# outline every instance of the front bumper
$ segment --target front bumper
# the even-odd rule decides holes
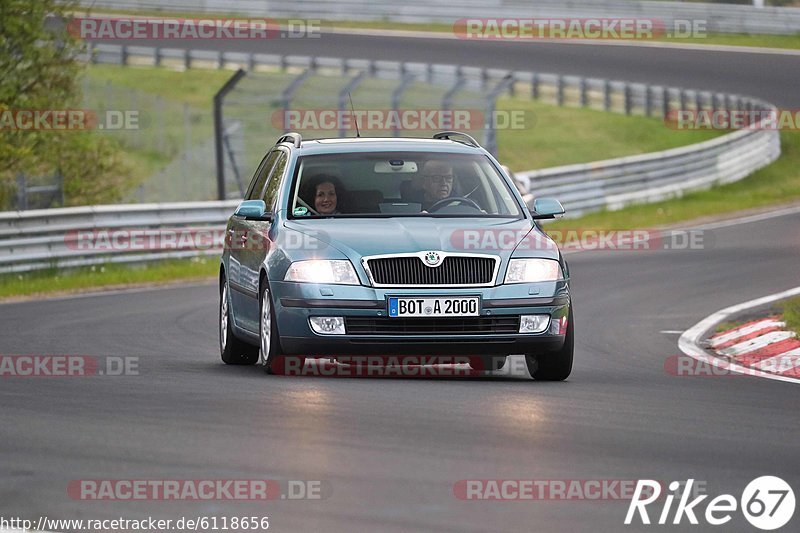
[[[273,281],[270,285],[282,351],[288,355],[322,356],[359,355],[438,355],[495,356],[526,353],[544,353],[560,349],[564,342],[564,332],[558,329],[559,319],[568,315],[570,302],[568,281],[562,280],[557,282],[505,285],[477,288],[428,288],[398,289],[357,286],[311,284]],[[552,323],[545,332],[537,334],[524,334],[508,331],[497,333],[483,331],[455,333],[354,334],[348,331],[343,335],[321,335],[314,332],[309,325],[309,316],[336,316],[374,319],[379,322],[399,319],[388,318],[388,296],[480,296],[480,319],[507,318],[533,314],[550,314]]]

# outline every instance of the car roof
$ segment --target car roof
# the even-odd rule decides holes
[[[415,138],[395,138],[359,137],[308,140],[303,140],[299,149],[295,149],[298,155],[315,155],[345,153],[389,152],[396,151],[475,154],[486,153],[482,148],[471,146],[462,142],[445,139]]]

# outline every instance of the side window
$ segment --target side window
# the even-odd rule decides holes
[[[275,211],[274,207],[280,186],[281,180],[285,170],[288,160],[288,156],[281,151],[280,156],[271,173],[267,185],[266,189],[264,192],[263,199],[269,211]]]
[[[261,199],[261,193],[275,161],[280,154],[277,150],[267,155],[259,167],[254,176],[247,194],[246,196],[246,200]]]

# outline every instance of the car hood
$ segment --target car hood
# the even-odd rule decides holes
[[[555,244],[538,229],[532,229],[530,220],[523,219],[515,220],[490,218],[479,219],[421,217],[399,217],[395,218],[286,220],[285,227],[319,240],[339,250],[352,260],[357,261],[364,256],[399,253],[433,251],[494,254],[506,259],[518,248],[516,256],[558,259],[560,255]]]

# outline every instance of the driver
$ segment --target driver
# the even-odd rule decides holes
[[[422,211],[428,211],[431,206],[438,202],[451,196],[453,188],[454,178],[454,174],[453,167],[447,162],[439,160],[428,160],[423,167],[423,180],[422,185],[424,196],[423,194]]]

